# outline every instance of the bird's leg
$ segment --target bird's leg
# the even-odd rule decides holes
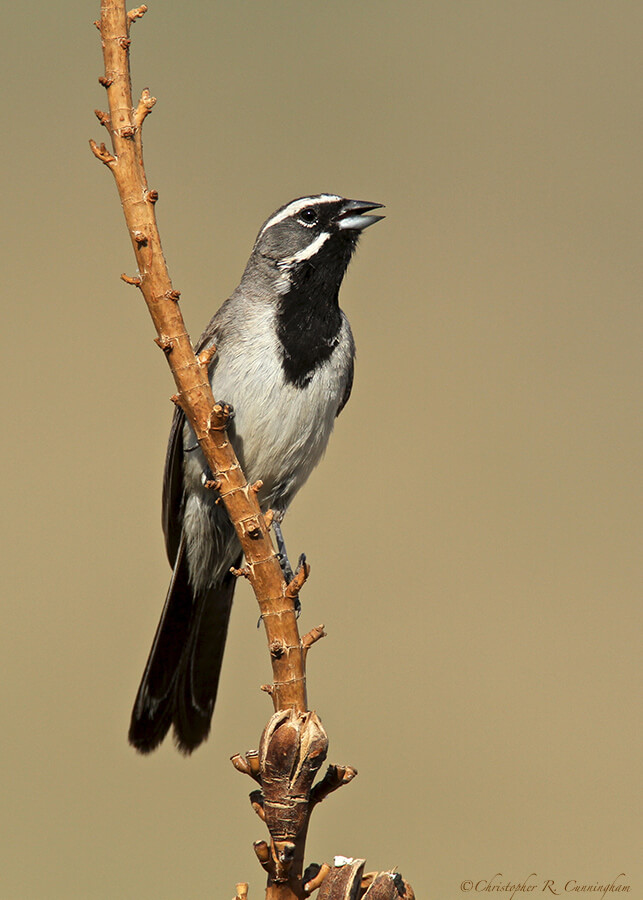
[[[294,579],[294,574],[288,556],[279,520],[278,522],[276,518],[273,521],[272,526],[276,537],[279,560],[286,583],[290,583]],[[298,616],[302,607],[298,596],[295,601],[295,610]],[[302,566],[306,559],[305,554],[301,554],[299,560],[298,569]]]
[[[282,571],[287,584],[293,579],[294,575],[292,568],[289,561],[286,547],[280,524],[276,519],[273,522],[273,529],[276,537],[279,559]]]

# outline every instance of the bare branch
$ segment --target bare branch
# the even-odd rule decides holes
[[[327,863],[323,863],[318,868],[317,874],[304,884],[304,889],[307,894],[309,894],[320,887],[323,882],[330,871],[330,867]]]
[[[353,780],[357,774],[357,770],[349,766],[329,765],[328,769],[321,781],[316,784],[312,789],[311,794],[311,803],[313,806],[321,802],[332,792]]]
[[[305,561],[303,561],[292,579],[287,586],[286,595],[294,602],[310,573],[311,566]]]
[[[115,164],[116,160],[114,156],[108,151],[104,143],[98,144],[94,141],[90,139],[90,147],[96,158],[111,168]]]
[[[274,871],[274,864],[271,855],[269,846],[265,840],[262,840],[254,842],[253,847],[259,861],[264,869],[271,875]]]
[[[311,646],[326,635],[323,624],[315,627],[308,632],[302,637],[301,642],[304,653],[306,655]]]
[[[102,125],[108,129],[110,128],[110,120],[109,115],[99,109],[95,109],[94,112],[97,118],[101,125]]]
[[[207,369],[210,363],[216,354],[216,347],[214,344],[207,348],[199,354],[198,358],[199,364]]]
[[[134,114],[134,121],[137,128],[140,129],[144,120],[151,111],[156,103],[156,98],[151,96],[149,91],[146,87],[143,91],[139,100],[137,108]]]
[[[245,754],[245,758],[238,754],[232,755],[231,760],[234,767],[240,772],[248,775],[260,783],[260,778],[259,755],[258,751],[249,751]]]
[[[131,277],[123,273],[120,277],[124,282],[133,286],[140,287],[141,285],[141,280],[139,276],[135,276]],[[156,339],[156,340],[158,344],[158,339]]]
[[[127,16],[129,24],[133,24],[137,19],[141,18],[147,12],[148,8],[146,5],[140,5],[142,6],[133,9],[128,12]]]

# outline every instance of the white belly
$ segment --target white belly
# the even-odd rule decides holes
[[[263,480],[264,486],[259,496],[263,507],[274,506],[283,512],[294,495],[307,479],[325,451],[347,381],[347,363],[338,348],[329,361],[315,371],[308,385],[301,389],[285,381],[281,365],[280,351],[275,338],[271,336],[249,348],[247,353],[228,353],[224,347],[214,371],[213,390],[215,398],[231,403],[235,410],[234,427],[232,439],[246,477],[251,482]]]
[[[247,480],[252,483],[261,480],[264,484],[259,496],[262,509],[272,508],[282,514],[298,490],[305,482],[325,451],[348,380],[351,362],[351,343],[348,323],[344,320],[342,338],[330,358],[315,370],[308,384],[301,389],[285,381],[281,363],[281,348],[273,328],[274,310],[257,308],[251,328],[246,321],[246,333],[253,333],[252,342],[238,332],[230,342],[222,341],[218,346],[212,381],[214,399],[232,404],[235,412],[231,438]],[[198,495],[200,501],[209,507],[213,493],[203,489],[202,484],[205,462],[199,448],[184,455],[184,467],[187,492]],[[194,436],[186,425],[185,446],[194,446]]]
[[[229,434],[247,480],[251,483],[260,480],[264,483],[259,495],[262,511],[272,508],[280,517],[323,455],[348,383],[352,362],[352,341],[348,324],[344,319],[339,343],[330,358],[316,369],[307,385],[301,389],[285,381],[282,369],[281,347],[274,331],[274,310],[259,307],[246,312],[243,331],[239,328],[229,339],[218,342],[216,361],[211,379],[215,399],[229,403],[234,407],[235,415]],[[184,463],[185,503],[183,525],[187,540],[187,551],[191,582],[197,587],[217,583],[233,563],[240,549],[224,509],[215,503],[216,493],[204,488],[207,464],[187,423],[184,432]],[[252,341],[246,338],[247,333],[253,335]]]

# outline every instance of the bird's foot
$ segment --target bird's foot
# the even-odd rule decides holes
[[[297,566],[296,575],[305,567],[306,563],[306,554],[302,552],[299,557]],[[294,602],[294,606],[297,618],[299,617],[301,610],[301,602],[298,595],[297,595]]]
[[[275,518],[272,524],[277,542],[278,554],[277,554],[286,584],[289,584],[295,576],[289,560],[280,524]],[[298,618],[301,611],[301,604],[298,597],[295,600],[295,611]],[[306,561],[306,555],[302,553],[299,558],[297,572]]]

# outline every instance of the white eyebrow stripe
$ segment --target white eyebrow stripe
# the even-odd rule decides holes
[[[259,235],[260,236],[270,227],[299,212],[308,206],[320,203],[326,203],[335,202],[342,199],[338,196],[325,194],[321,195],[303,198],[293,201],[266,222]]]
[[[298,262],[308,259],[315,255],[318,251],[331,236],[330,232],[322,232],[306,247],[301,250],[297,253],[280,261],[279,268],[289,268]]]

